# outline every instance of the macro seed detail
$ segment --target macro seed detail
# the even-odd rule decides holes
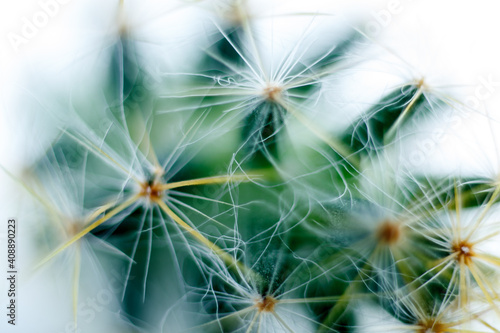
[[[257,300],[255,305],[257,308],[259,312],[274,312],[275,305],[277,304],[277,300],[271,296],[267,295],[260,298],[262,299]]]
[[[472,258],[474,255],[474,253],[472,248],[472,244],[467,241],[462,241],[455,243],[452,247],[452,253],[456,253],[457,255],[457,261],[462,262],[464,262],[467,266],[470,265]]]
[[[141,184],[140,195],[147,198],[151,201],[153,202],[162,198],[163,195],[162,184],[156,180],[151,181],[145,182]]]
[[[386,220],[380,225],[377,231],[377,237],[380,242],[387,245],[393,245],[401,239],[402,235],[402,228],[401,223],[389,220]]]

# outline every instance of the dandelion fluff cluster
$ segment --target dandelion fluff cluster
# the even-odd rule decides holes
[[[404,50],[391,47],[392,33],[373,35],[370,18],[355,13],[350,6],[318,4],[283,4],[249,0],[169,1],[142,6],[132,1],[118,1],[95,24],[108,27],[86,51],[65,67],[65,87],[47,81],[37,93],[28,88],[21,103],[52,128],[21,168],[1,167],[23,195],[23,242],[29,243],[32,260],[24,260],[22,288],[45,298],[41,285],[49,284],[59,316],[36,324],[36,332],[278,332],[282,333],[333,332],[483,333],[500,331],[500,268],[498,206],[500,195],[498,160],[485,172],[468,172],[448,165],[444,173],[423,166],[432,158],[417,145],[438,127],[458,136],[448,124],[474,116],[487,125],[489,145],[496,146],[495,120],[479,105],[472,105],[455,81],[453,68],[441,77],[425,70],[429,60],[418,62],[409,39]],[[41,316],[49,314],[36,299],[30,307]]]

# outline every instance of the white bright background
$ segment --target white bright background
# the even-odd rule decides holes
[[[85,70],[70,69],[76,64],[84,66],[96,56],[96,52],[113,30],[113,16],[118,1],[71,1],[59,7],[57,12],[37,34],[16,51],[7,38],[9,33],[20,34],[24,18],[31,20],[32,16],[41,10],[39,2],[31,0],[16,1],[0,0],[0,164],[20,176],[24,165],[35,159],[50,138],[49,124],[42,122],[39,110],[27,110],[20,107],[22,99],[43,96],[44,82],[65,88],[67,82],[75,82],[86,75]],[[462,86],[461,97],[474,96],[476,87],[480,84],[480,77],[491,77],[493,81],[500,82],[500,19],[500,3],[495,0],[470,1],[440,0],[417,1],[398,0],[397,13],[391,15],[374,39],[374,43],[391,50],[420,71],[430,84]],[[474,116],[460,125],[459,136],[449,138],[427,158],[423,167],[441,170],[458,170],[466,174],[476,171],[498,173],[498,169],[491,132],[499,132],[500,127],[482,117]],[[34,285],[27,280],[26,284],[20,286],[18,317],[19,327],[6,326],[5,310],[0,310],[0,332],[46,332],[41,328],[68,317],[66,303],[69,296],[59,292],[53,281],[47,279]],[[311,0],[305,1],[273,0],[263,2],[263,6],[274,6],[295,11],[342,13],[357,13],[371,22],[377,22],[374,13],[392,8],[394,1],[388,0],[353,1]],[[181,14],[168,17],[179,24],[177,30],[160,31],[162,10],[166,10],[168,1],[126,1],[124,1],[145,32],[167,37],[182,34],[189,36],[189,18]],[[5,271],[5,224],[9,216],[30,216],[23,209],[28,197],[0,170],[0,272]],[[492,94],[481,103],[481,112],[487,111],[493,118],[500,119],[500,83]],[[32,256],[30,244],[23,244],[22,232],[29,232],[21,219],[20,260]],[[6,295],[5,284],[0,282],[0,309],[4,309]],[[97,332],[103,331],[106,323],[101,323]]]

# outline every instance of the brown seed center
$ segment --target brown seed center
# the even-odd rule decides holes
[[[67,225],[66,223],[66,231],[68,234],[68,235],[72,236],[76,235],[79,231],[79,226],[78,222],[74,221],[70,221]]]
[[[388,220],[386,220],[379,226],[377,234],[378,239],[383,243],[390,245],[398,242],[401,238],[402,232],[402,228],[400,223]]]
[[[446,326],[438,322],[432,321],[421,323],[418,325],[422,328],[417,332],[420,333],[445,333],[446,331]]]
[[[141,185],[140,195],[144,197],[149,198],[152,202],[161,198],[163,194],[163,189],[162,191],[161,186],[162,184],[155,180],[156,181],[152,181],[146,182],[142,184]]]
[[[458,253],[457,260],[461,262],[463,261],[466,265],[470,265],[471,259],[474,255],[474,253],[472,249],[472,244],[466,241],[461,241],[453,244],[452,249],[452,253]]]
[[[271,85],[264,88],[263,94],[267,100],[275,102],[281,95],[282,89],[283,88],[276,86]]]
[[[256,301],[256,306],[259,312],[273,312],[276,304],[277,300],[271,296],[265,295],[267,296],[264,296],[260,299]]]

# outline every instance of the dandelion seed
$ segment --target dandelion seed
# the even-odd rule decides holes
[[[169,181],[180,168],[174,164],[178,162],[181,169],[189,160],[183,162],[176,161],[191,143],[185,142],[193,138],[196,127],[191,127],[186,133],[185,137],[181,138],[177,150],[167,157],[163,165],[159,163],[158,157],[151,145],[147,145],[150,149],[147,155],[142,153],[139,146],[128,136],[128,130],[124,130],[112,123],[104,138],[94,135],[83,135],[93,131],[77,132],[66,132],[70,138],[83,146],[96,158],[99,166],[93,174],[89,173],[85,176],[102,179],[101,172],[109,172],[108,168],[112,170],[118,179],[117,183],[112,184],[114,200],[105,204],[87,225],[57,248],[38,265],[43,265],[70,246],[90,233],[94,232],[106,223],[111,233],[136,210],[142,211],[137,235],[130,258],[134,260],[140,240],[141,233],[147,229],[149,236],[148,253],[144,275],[143,300],[146,294],[146,283],[148,274],[153,235],[153,230],[155,226],[162,228],[168,244],[172,242],[168,227],[173,227],[180,237],[187,248],[191,248],[190,242],[185,233],[214,253],[221,257],[230,266],[238,266],[242,269],[246,269],[234,258],[223,250],[195,227],[193,222],[177,206],[189,209],[198,215],[211,221],[218,223],[215,219],[209,217],[195,207],[190,206],[175,198],[183,193],[175,191],[180,188],[193,186],[227,184],[231,181],[245,181],[249,180],[250,175],[226,175],[179,181]],[[119,146],[111,139],[113,134],[122,139],[124,144]],[[127,280],[131,273],[133,261],[128,264]],[[180,264],[176,261],[177,271],[181,271]],[[200,197],[204,201],[209,202],[213,199]],[[85,124],[79,123],[80,127],[85,128]],[[194,253],[190,251],[194,258]]]
[[[230,48],[235,52],[234,59],[228,59],[223,55],[208,50],[209,55],[226,69],[228,78],[223,85],[209,85],[172,94],[164,97],[185,99],[198,97],[207,99],[205,105],[202,101],[202,106],[215,107],[221,105],[227,105],[224,116],[229,117],[230,121],[240,121],[244,117],[250,130],[246,130],[244,141],[250,143],[250,156],[257,151],[265,150],[270,137],[276,137],[283,128],[283,118],[286,114],[290,114],[316,136],[327,144],[344,158],[355,164],[357,163],[349,148],[324,131],[302,111],[309,108],[307,104],[311,94],[301,94],[300,90],[306,90],[321,83],[322,78],[333,74],[343,66],[336,63],[343,59],[342,55],[351,45],[339,43],[306,65],[302,64],[306,53],[311,46],[302,38],[277,67],[264,65],[262,61],[260,45],[248,23],[244,28],[244,32],[249,39],[250,49],[244,49],[230,36],[221,28],[217,26],[223,41],[228,43]],[[197,74],[180,73],[173,73],[172,76],[201,77]],[[273,159],[277,157],[271,154],[266,157]],[[212,80],[217,83],[221,80]]]
[[[32,171],[32,176],[30,181],[19,180],[23,187],[44,207],[44,213],[40,214],[36,229],[37,243],[42,245],[38,250],[42,252],[46,246],[49,251],[56,244],[70,240],[80,233],[87,223],[92,220],[108,207],[104,206],[93,210],[84,209],[84,184],[86,153],[81,158],[83,163],[77,168],[72,169],[61,147],[56,146],[49,149],[46,156],[38,162]],[[95,251],[102,251],[121,260],[127,261],[128,257],[110,244],[92,237],[77,242],[73,250],[65,253],[64,257],[53,263],[51,271],[59,272],[61,279],[67,277],[71,280],[71,295],[72,299],[71,306],[73,314],[73,324],[77,327],[85,326],[85,322],[81,325],[81,293],[87,294],[89,288],[85,288],[81,278],[91,279],[96,287],[106,288],[106,284],[101,282],[106,271],[100,264],[95,256]],[[39,270],[37,266],[34,271],[39,274]],[[72,272],[67,272],[68,268]]]
[[[465,215],[460,205],[460,195],[455,184],[456,194],[455,198],[456,216],[448,216],[448,220],[436,213],[433,218],[437,223],[439,229],[422,228],[422,232],[428,240],[432,242],[437,249],[447,255],[443,258],[438,260],[426,274],[432,274],[436,276],[442,276],[451,269],[451,274],[447,288],[450,292],[458,287],[458,298],[461,308],[467,308],[470,303],[470,296],[475,284],[479,287],[488,304],[498,313],[498,308],[492,301],[498,297],[495,288],[489,281],[489,271],[486,267],[491,264],[495,265],[496,259],[488,260],[492,256],[481,248],[483,243],[496,236],[497,233],[479,237],[480,232],[479,225],[484,224],[484,219],[491,207],[491,203],[496,197],[491,197],[490,202],[474,214],[470,213]]]

